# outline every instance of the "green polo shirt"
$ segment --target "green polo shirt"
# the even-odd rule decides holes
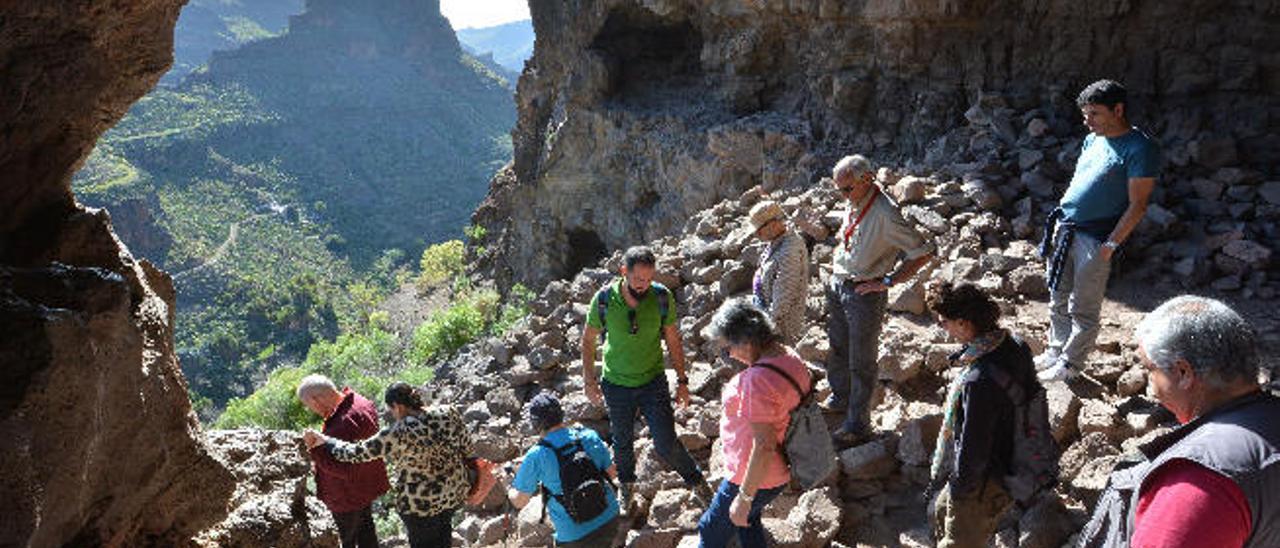
[[[621,292],[627,290],[620,279],[614,283],[606,315],[607,332],[603,350],[604,355],[603,378],[613,384],[628,387],[637,387],[645,385],[662,373],[665,365],[663,353],[661,328],[666,325],[674,325],[676,321],[676,308],[673,293],[667,289],[668,313],[666,321],[662,322],[657,293],[652,287],[638,303],[636,310],[637,334],[631,334],[630,310]],[[602,328],[597,305],[598,291],[591,301],[587,315],[587,324],[598,331]]]

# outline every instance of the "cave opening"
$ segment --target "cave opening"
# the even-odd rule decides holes
[[[598,234],[592,230],[580,227],[570,230],[567,234],[567,248],[563,263],[565,268],[560,274],[561,278],[571,277],[585,268],[593,266],[608,255],[607,247]]]
[[[603,26],[591,44],[592,49],[603,54],[609,66],[610,76],[606,98],[630,102],[637,102],[658,98],[662,89],[680,95],[677,90],[702,83],[703,75],[699,59],[703,40],[701,34],[688,19],[664,17],[638,6],[622,6],[612,10]]]

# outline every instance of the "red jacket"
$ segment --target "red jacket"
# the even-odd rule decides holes
[[[356,464],[339,462],[332,458],[322,444],[309,452],[315,465],[317,496],[333,513],[345,513],[363,509],[390,488],[384,462],[379,460]],[[375,404],[345,386],[342,391],[344,397],[334,412],[324,422],[323,433],[338,439],[355,442],[374,436],[379,431],[378,418]]]

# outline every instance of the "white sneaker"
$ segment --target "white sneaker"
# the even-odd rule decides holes
[[[1037,378],[1042,381],[1065,381],[1074,378],[1078,373],[1067,361],[1059,361],[1057,364],[1038,373]]]
[[[1042,353],[1035,357],[1033,361],[1036,371],[1043,371],[1053,366],[1058,362],[1059,354],[1050,350],[1046,350]]]

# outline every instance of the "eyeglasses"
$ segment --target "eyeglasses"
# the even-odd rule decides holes
[[[837,185],[835,188],[840,194],[847,195],[851,194],[856,185],[852,185],[842,186]]]
[[[639,327],[637,321],[637,313],[636,309],[628,309],[628,317],[630,324],[630,335],[638,335]]]

